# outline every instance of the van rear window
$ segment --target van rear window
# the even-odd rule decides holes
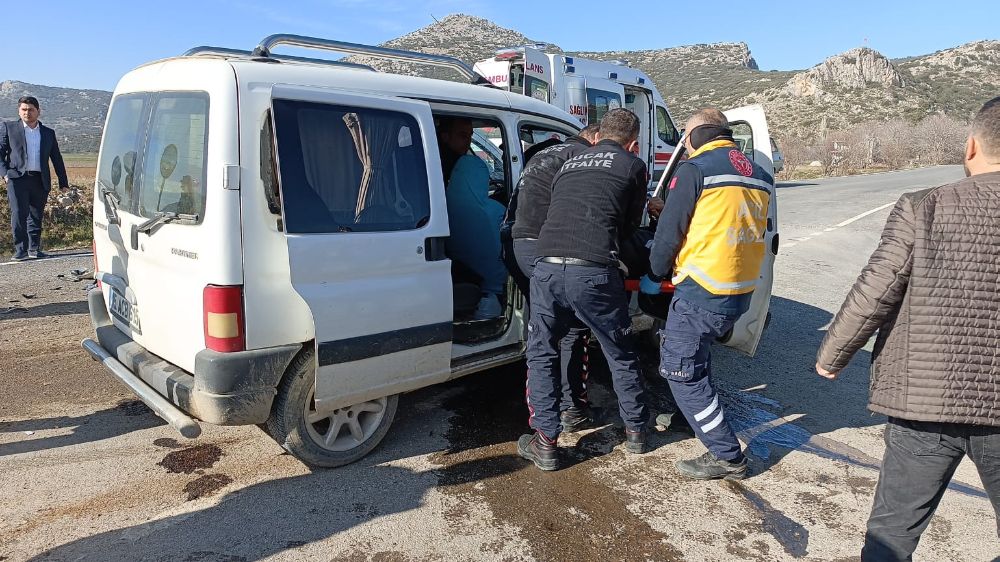
[[[100,163],[98,169],[98,180],[104,188],[113,190],[117,195],[119,209],[132,210],[137,187],[135,183],[138,173],[136,166],[141,154],[147,96],[142,94],[117,96],[112,104],[108,121],[104,134]]]
[[[347,107],[287,100],[274,100],[273,104],[282,200],[285,216],[285,230],[290,233],[321,233],[413,230],[421,226],[429,219],[429,192],[425,159],[419,125],[411,115],[390,111]]]
[[[205,164],[207,145],[209,100],[207,95],[196,93],[172,93],[155,97],[151,111],[148,138],[143,167],[140,201],[140,215],[150,217],[159,212],[169,212],[198,215],[200,221],[205,216],[206,170]]]

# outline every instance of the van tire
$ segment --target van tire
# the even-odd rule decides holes
[[[307,407],[311,408],[315,382],[314,348],[308,345],[292,362],[277,389],[277,394],[269,418],[265,424],[265,431],[292,455],[311,466],[328,468],[346,465],[363,458],[377,446],[387,433],[394,418],[398,403],[398,394],[377,400],[336,410],[339,417],[349,416],[362,431],[363,437],[360,441],[349,435],[335,443],[334,447],[325,446],[320,435],[324,423],[328,429],[333,422],[333,417],[311,424],[307,417]],[[382,409],[378,412],[370,411],[378,407]],[[363,408],[359,414],[357,406]],[[357,445],[349,445],[353,440]],[[349,444],[344,446],[340,441]],[[350,434],[350,428],[345,432]]]

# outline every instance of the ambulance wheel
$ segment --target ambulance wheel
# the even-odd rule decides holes
[[[313,350],[309,349],[299,354],[290,366],[278,388],[270,417],[265,424],[267,433],[292,455],[309,465],[319,467],[337,467],[357,461],[372,451],[386,435],[394,418],[398,402],[398,394],[356,404],[321,413],[316,411],[315,398],[315,367]]]

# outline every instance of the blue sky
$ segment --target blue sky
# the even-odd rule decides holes
[[[286,0],[280,3],[261,0],[174,0],[170,1],[54,0],[35,10],[18,10],[8,26],[8,37],[17,36],[21,46],[7,49],[0,71],[0,80],[16,80],[43,85],[112,90],[121,74],[145,62],[178,54],[191,47],[202,44],[247,49],[271,33],[297,33],[365,43],[379,43],[432,23],[433,18],[461,12],[486,18],[538,40],[548,41],[570,50],[650,49],[706,42],[745,41],[762,69],[805,69],[832,55],[866,44],[893,58],[923,54],[981,39],[1000,39],[1000,2],[972,0],[958,4],[942,3],[955,9],[934,9],[932,2],[870,1],[810,2],[733,2],[729,13],[724,2],[680,2],[656,0],[630,3],[633,8],[615,9],[608,6],[627,6],[622,2],[518,0],[435,0],[424,2],[349,0]],[[25,18],[36,18],[37,32],[23,34]]]

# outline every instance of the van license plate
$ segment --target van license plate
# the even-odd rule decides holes
[[[116,290],[111,287],[110,294],[110,311],[113,316],[122,323],[128,326],[135,332],[141,334],[141,332],[137,308]]]

